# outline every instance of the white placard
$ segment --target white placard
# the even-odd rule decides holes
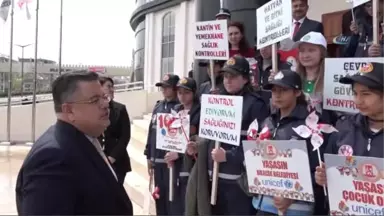
[[[352,86],[339,83],[339,79],[343,77],[348,75],[352,76],[359,71],[361,67],[365,66],[368,62],[384,62],[384,58],[325,58],[324,89],[324,98],[323,103],[324,109],[345,112],[349,112],[354,113],[359,112],[354,102]]]
[[[156,149],[160,149],[162,150],[181,153],[185,153],[188,142],[190,132],[189,115],[185,116],[181,118],[176,117],[169,113],[157,113],[156,144]],[[181,127],[173,128],[172,125],[175,121],[180,121]],[[187,120],[183,121],[183,119],[189,119]]]
[[[255,141],[243,141],[243,145],[249,190],[250,193],[282,197],[297,200],[302,200],[310,202],[314,202],[314,196],[308,157],[306,142],[303,140],[265,140],[258,143]]]
[[[196,22],[195,25],[194,48],[194,58],[197,59],[222,60],[227,60],[229,57],[228,31],[227,26],[227,20],[213,20],[215,21],[210,21]]]
[[[243,97],[241,96],[212,95],[208,94],[203,94],[201,100],[201,109],[200,120],[199,137],[217,141],[238,146],[240,145],[241,127],[242,117]]]
[[[327,182],[329,194],[330,215],[384,215],[384,159],[380,158],[336,155],[326,154],[324,156],[325,159]]]
[[[256,17],[257,23],[257,48],[260,49],[283,40],[291,37],[292,21],[292,4],[290,0],[274,0],[265,4],[261,7],[257,9]]]

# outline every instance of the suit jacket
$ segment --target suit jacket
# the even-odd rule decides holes
[[[23,164],[18,175],[16,186],[16,199],[18,214],[21,215],[133,215],[133,211],[132,204],[123,186],[119,184],[106,163],[100,155],[94,146],[84,134],[68,123],[58,120],[56,124],[48,129],[36,142],[32,147]]]
[[[323,24],[317,21],[306,18],[305,18],[299,29],[299,30],[293,38],[293,41],[299,41],[303,36],[312,31],[317,32],[324,34],[323,29]]]
[[[99,138],[100,143],[104,146],[104,151],[107,156],[111,156],[116,160],[113,165],[116,170],[123,172],[130,172],[131,170],[130,158],[129,158],[127,150],[127,146],[130,140],[131,136],[131,130],[130,121],[125,105],[111,100],[110,105],[110,114],[109,118],[110,120],[110,124],[104,133],[104,137]]]

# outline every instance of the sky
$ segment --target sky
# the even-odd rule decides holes
[[[123,66],[131,66],[132,50],[135,46],[135,42],[134,33],[130,26],[129,22],[131,14],[135,8],[135,0],[64,0],[63,13],[63,27],[62,64],[106,65]],[[59,56],[60,12],[60,0],[40,0],[39,15],[38,58],[43,58],[53,60],[58,62]],[[34,58],[35,46],[34,47],[35,38],[36,0],[33,0],[28,6],[32,16],[31,20],[27,20],[25,5],[22,10],[15,3],[14,18],[14,44],[22,45],[31,43],[34,44],[24,49],[24,58]],[[10,32],[11,20],[9,15],[7,22],[0,21],[0,54],[10,55]],[[21,56],[21,48],[14,46],[13,51],[13,60]],[[16,3],[20,0],[15,0]]]

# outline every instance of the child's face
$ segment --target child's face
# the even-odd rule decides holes
[[[354,96],[354,100],[358,109],[359,109],[360,113],[366,116],[373,118],[378,118],[375,116],[379,116],[379,118],[382,118],[384,106],[383,103],[383,93],[373,91],[366,86],[362,85],[356,82],[353,86]]]
[[[277,86],[275,85],[272,89],[272,102],[275,107],[279,109],[283,109],[291,107],[293,103],[296,103],[296,99],[298,96],[297,97],[298,92],[293,89]]]
[[[161,87],[161,90],[164,98],[170,98],[174,97],[175,93],[173,89],[173,87],[168,86],[165,86]]]

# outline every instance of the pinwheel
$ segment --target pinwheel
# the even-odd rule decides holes
[[[170,128],[176,129],[180,128],[184,135],[188,143],[189,141],[189,139],[185,131],[184,126],[185,125],[189,125],[189,119],[187,116],[189,115],[185,115],[185,114],[181,112],[183,111],[177,112],[175,110],[171,110],[172,119],[173,119],[172,123],[170,124]]]
[[[305,121],[306,125],[301,125],[292,129],[300,136],[306,139],[310,137],[311,138],[310,140],[313,147],[313,151],[317,150],[318,158],[321,166],[321,162],[322,164],[319,148],[323,143],[324,142],[323,138],[322,133],[328,133],[337,132],[337,131],[333,126],[326,124],[322,124],[318,123],[319,119],[319,118],[315,111],[309,114]],[[326,196],[326,190],[324,186],[324,192]]]
[[[156,200],[160,198],[160,191],[159,187],[156,186],[153,192],[152,193],[153,200],[154,198]]]
[[[250,125],[247,131],[247,140],[255,140],[257,139],[258,131],[259,128],[257,119],[255,119]],[[259,135],[259,139],[261,140],[265,140],[270,138],[271,135],[268,127],[266,126],[264,126]]]

